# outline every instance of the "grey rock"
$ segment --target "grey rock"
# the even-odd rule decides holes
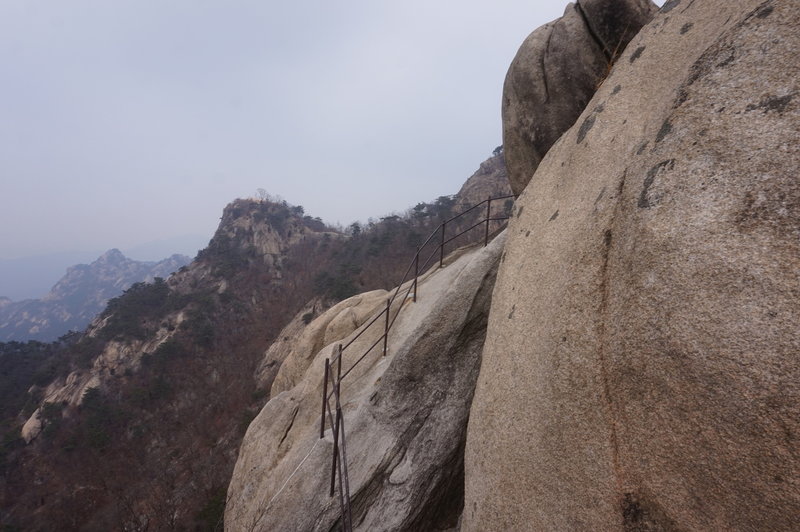
[[[542,158],[563,133],[572,126],[610,70],[611,66],[641,27],[651,19],[657,8],[650,0],[584,0],[567,6],[562,17],[537,29],[524,41],[509,68],[504,85],[502,105],[504,153],[512,191],[518,196],[524,189]]]
[[[463,209],[476,205],[491,197],[500,197],[510,195],[511,193],[506,169],[503,154],[499,153],[481,163],[479,168],[462,186],[456,196],[456,205]]]
[[[402,308],[389,335],[389,354],[382,358],[380,346],[372,350],[342,384],[353,523],[356,530],[448,530],[457,526],[463,503],[463,450],[470,405],[479,366],[492,288],[505,237],[501,235],[486,247],[456,253],[445,268],[428,273],[419,286],[419,301],[396,301],[392,316]],[[231,530],[331,531],[336,525],[340,510],[338,498],[328,496],[333,441],[329,424],[323,439],[319,439],[319,429],[324,357],[331,355],[333,344],[318,352],[295,386],[274,396],[251,424],[244,439],[228,491],[224,528]],[[345,356],[345,369],[382,334],[382,327],[369,328]],[[357,312],[362,303],[348,306]],[[313,322],[308,326],[317,331],[320,327]],[[363,305],[373,305],[365,297]]]
[[[549,151],[519,199],[495,289],[482,365],[470,418],[465,459],[466,490],[463,530],[796,530],[800,508],[800,290],[800,144],[796,141],[800,125],[800,11],[792,0],[704,1],[670,0],[655,19],[637,35],[577,122]]]

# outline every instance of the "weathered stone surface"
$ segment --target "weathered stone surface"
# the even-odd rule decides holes
[[[336,340],[345,337],[366,321],[368,317],[384,304],[388,293],[384,290],[375,290],[352,297],[340,302],[312,321],[307,327],[303,327],[298,337],[289,339],[288,343],[290,347],[288,355],[283,356],[282,362],[271,388],[271,397],[291,388],[300,380],[321,349]],[[266,360],[277,360],[281,357],[276,351],[286,348],[286,342],[279,341],[273,344],[268,350],[265,356]],[[282,339],[288,335],[282,334]]]
[[[652,23],[639,33],[578,121],[550,150],[517,205],[495,291],[481,370],[471,414],[466,453],[466,493],[463,530],[796,530],[800,508],[800,228],[800,146],[796,140],[800,126],[800,11],[791,0],[695,1],[669,0]]]
[[[443,270],[435,270],[419,284],[419,301],[397,301],[392,310],[392,317],[402,308],[389,335],[389,355],[382,358],[380,345],[342,382],[348,463],[354,527],[359,530],[448,530],[457,525],[463,499],[463,450],[467,419],[484,338],[490,297],[499,258],[505,238],[503,234],[486,247],[457,253]],[[320,350],[295,386],[273,397],[250,426],[244,440],[228,491],[225,524],[227,530],[327,531],[334,528],[340,512],[338,497],[328,497],[332,438],[329,424],[324,439],[319,439],[319,428],[324,358],[330,355],[331,347]],[[368,329],[345,355],[345,369],[382,335],[382,326]]]
[[[499,153],[482,162],[479,168],[464,184],[456,195],[456,204],[461,208],[476,205],[490,197],[497,197],[511,195],[511,190],[509,184],[507,171],[505,165],[503,154]]]
[[[504,151],[512,191],[518,196],[524,189],[542,158],[563,133],[573,125],[608,72],[612,63],[642,26],[650,20],[657,8],[650,0],[584,0],[568,5],[562,17],[535,30],[523,43],[509,68],[504,85],[502,105]]]
[[[295,347],[298,339],[306,328],[309,322],[329,309],[330,305],[318,298],[316,298],[306,304],[282,330],[273,343],[268,347],[258,365],[255,375],[257,385],[260,390],[270,392],[275,377],[285,359],[289,356]]]

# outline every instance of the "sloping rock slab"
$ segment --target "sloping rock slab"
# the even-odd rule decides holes
[[[405,301],[390,334],[389,356],[383,358],[379,346],[345,379],[342,385],[353,521],[357,530],[445,530],[456,526],[463,504],[463,449],[468,415],[477,374],[496,269],[505,238],[503,234],[486,247],[464,253],[445,268],[426,276],[419,288],[419,302]],[[249,428],[243,442],[228,493],[225,523],[228,530],[330,531],[335,527],[340,515],[339,499],[328,495],[333,442],[329,426],[323,439],[319,439],[319,429],[324,358],[332,353],[329,347],[318,353],[297,385],[271,399]],[[380,326],[364,334],[345,355],[345,368],[383,333]],[[401,307],[399,302],[393,310],[393,318]]]

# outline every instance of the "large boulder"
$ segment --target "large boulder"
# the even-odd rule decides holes
[[[670,0],[631,43],[578,121],[548,152],[517,204],[495,290],[483,360],[470,418],[465,462],[466,488],[463,530],[640,530],[796,530],[800,512],[800,182],[796,169],[800,168],[800,11],[795,0]]]
[[[366,330],[345,353],[344,371],[377,340],[378,344],[342,383],[347,458],[354,528],[366,531],[395,530],[447,530],[456,526],[463,506],[463,454],[468,416],[485,335],[491,292],[505,238],[503,234],[486,247],[458,252],[450,257],[446,266],[422,277],[417,303],[399,297],[391,309],[394,325],[390,331],[388,356],[382,357],[382,322]],[[329,423],[324,438],[319,437],[324,358],[332,355],[332,344],[315,353],[295,385],[273,396],[250,426],[242,444],[228,492],[224,523],[227,530],[329,531],[336,528],[340,513],[339,499],[328,495],[333,442]],[[338,329],[343,336],[335,339],[328,321],[326,341],[346,342],[356,334],[347,328]],[[309,330],[320,331],[325,313],[309,325]],[[360,306],[350,303],[337,310],[339,317]]]
[[[511,187],[515,195],[519,195],[526,186],[542,158],[563,133],[573,125],[616,60],[641,27],[650,21],[657,8],[650,0],[583,0],[568,5],[562,17],[537,29],[523,42],[508,71],[504,86],[502,104],[504,152]]]
[[[376,290],[357,295],[340,302],[306,325],[302,317],[310,314],[313,318],[315,306],[296,316],[293,320],[281,333],[278,340],[268,348],[259,367],[260,381],[265,384],[270,381],[260,375],[270,375],[266,370],[273,362],[279,365],[270,389],[271,397],[294,386],[302,377],[320,350],[338,338],[346,337],[368,319],[369,315],[381,308],[389,294],[384,290]]]

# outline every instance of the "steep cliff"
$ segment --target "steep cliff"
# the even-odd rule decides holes
[[[482,365],[470,419],[466,456],[466,497],[463,530],[795,530],[800,514],[800,406],[800,305],[800,215],[799,146],[800,12],[795,1],[783,0],[741,2],[670,0],[630,44],[574,126],[550,149],[518,201],[494,295]]]

